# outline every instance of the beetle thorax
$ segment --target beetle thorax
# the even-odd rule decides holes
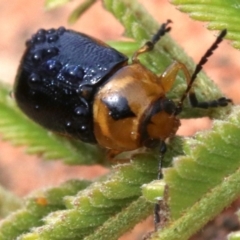
[[[165,99],[164,91],[159,83],[156,75],[155,75],[140,64],[133,64],[124,67],[117,71],[109,80],[98,92],[95,96],[93,107],[94,121],[94,130],[95,136],[99,144],[107,148],[123,151],[134,150],[144,145],[145,137],[149,138],[153,138],[152,134],[154,131],[149,121],[151,120],[160,120],[160,124],[153,125],[157,127],[166,122],[164,114],[156,115],[156,112],[150,110],[153,109],[155,103],[161,99]],[[153,119],[148,115],[153,114],[157,116]],[[163,140],[162,136],[158,136],[158,139]],[[164,137],[167,133],[163,133]]]

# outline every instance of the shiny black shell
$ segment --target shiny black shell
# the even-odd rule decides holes
[[[109,77],[121,67],[127,64],[128,58],[116,50],[101,42],[84,34],[69,30],[62,27],[58,29],[40,30],[27,42],[27,48],[23,56],[16,79],[14,89],[14,95],[18,105],[28,116],[41,125],[53,131],[74,137],[86,142],[92,143],[96,142],[93,130],[92,103],[94,95],[98,88],[107,81]]]

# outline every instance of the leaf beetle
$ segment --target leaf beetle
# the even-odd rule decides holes
[[[138,50],[134,53],[131,64],[126,56],[102,42],[87,35],[63,28],[46,30],[41,29],[26,43],[27,47],[20,64],[16,78],[13,92],[18,106],[27,115],[36,122],[52,131],[73,137],[89,143],[97,143],[106,148],[121,152],[135,149],[145,146],[149,148],[155,147],[159,142],[164,142],[166,138],[173,136],[181,125],[177,116],[181,111],[183,100],[188,96],[193,107],[207,108],[209,107],[226,106],[230,100],[223,98],[210,102],[198,102],[191,85],[209,55],[203,57],[203,62],[198,64],[195,72],[191,77],[185,65],[175,61],[162,75],[157,76],[140,63],[138,56],[143,53],[151,51],[156,43],[164,34],[171,30],[168,26],[171,21],[167,20],[161,27],[151,40],[147,42]],[[179,69],[183,71],[187,81],[188,87],[178,104],[167,98],[166,93],[171,89]],[[223,31],[209,51],[213,50],[225,35],[227,31]]]
[[[13,93],[18,106],[28,117],[49,130],[81,140],[88,143],[97,144],[109,150],[114,154],[137,149],[141,147],[154,148],[159,145],[160,157],[158,179],[162,178],[161,164],[163,155],[166,150],[165,139],[175,135],[180,125],[180,121],[178,117],[182,110],[183,101],[188,97],[193,107],[205,108],[222,106],[226,106],[232,101],[224,97],[212,101],[198,102],[192,85],[205,62],[225,36],[227,31],[223,30],[196,66],[194,73],[190,76],[189,72],[185,65],[179,62],[175,61],[159,76],[147,69],[139,60],[139,55],[151,51],[163,35],[170,31],[169,20],[162,25],[154,36],[132,55],[131,63],[128,63],[128,57],[95,38],[62,27],[48,30],[40,29],[26,44],[26,50],[22,58],[15,81]],[[171,89],[180,69],[184,74],[187,83],[187,87],[179,102],[175,103],[166,97],[166,93]],[[158,209],[160,205],[156,205],[155,212],[155,223],[159,223]]]

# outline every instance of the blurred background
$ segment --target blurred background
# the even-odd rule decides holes
[[[75,0],[61,8],[56,9],[49,11],[45,11],[44,6],[44,0],[33,1],[25,0],[0,0],[0,77],[1,81],[7,82],[12,85],[17,71],[19,62],[25,48],[25,41],[40,28],[49,28],[63,26],[91,35],[104,41],[111,40],[119,40],[123,38],[123,28],[119,22],[108,12],[103,7],[100,0],[91,8],[73,25],[69,25],[67,22],[68,17],[71,12],[82,0]],[[43,187],[58,185],[58,184],[74,177],[79,178],[92,179],[108,171],[100,166],[90,167],[75,167],[65,166],[59,161],[43,161],[39,158],[35,156],[27,156],[24,152],[24,147],[14,147],[8,142],[0,141],[0,180],[1,184],[12,191],[19,196],[25,196],[33,190]],[[160,24],[168,19],[173,20],[171,35],[197,63],[202,55],[214,40],[217,33],[210,32],[203,26],[207,25],[192,20],[186,15],[180,12],[166,0],[139,0]],[[227,41],[224,41],[204,68],[207,73],[217,84],[222,91],[227,97],[232,98],[235,104],[239,104],[240,100],[240,96],[239,92],[240,86],[239,76],[240,62],[240,54],[238,50],[233,49]],[[211,122],[207,119],[199,119],[192,121],[184,121],[178,133],[186,136],[191,135],[201,129],[206,129],[211,126]],[[146,231],[142,225],[136,228],[133,232],[135,236],[127,234],[120,240],[133,239],[140,239]],[[200,234],[193,239],[219,239],[221,238],[208,237]],[[152,220],[150,217],[145,225],[152,226]],[[213,224],[216,226],[216,220]]]

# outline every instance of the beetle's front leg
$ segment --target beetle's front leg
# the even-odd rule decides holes
[[[183,63],[176,61],[174,61],[163,73],[163,74],[159,76],[159,81],[162,86],[164,90],[164,92],[167,92],[171,90],[174,83],[176,79],[177,75],[180,70],[183,71],[187,85],[189,84],[190,80],[190,76],[189,72],[187,68]],[[193,92],[192,88],[191,91]]]
[[[162,170],[163,160],[165,154],[167,150],[167,146],[165,142],[163,141],[160,142],[159,153],[160,153],[159,155],[158,170],[158,174],[157,179],[160,180],[163,178],[163,174]],[[157,231],[159,225],[161,220],[159,210],[160,212],[161,207],[160,206],[161,203],[159,202],[155,204],[154,211],[154,219],[155,231]]]
[[[196,96],[194,92],[193,92],[189,94],[189,100],[192,107],[200,108],[204,108],[205,109],[213,107],[213,108],[218,107],[222,107],[226,106],[230,103],[232,103],[232,100],[224,97],[210,101],[204,101],[200,102],[198,101]]]
[[[188,70],[185,65],[179,62],[175,61],[167,68],[161,76],[159,76],[159,80],[165,92],[166,92],[170,91],[176,79],[178,73],[181,69],[183,71],[187,85],[189,85],[190,81],[191,78]],[[217,107],[222,107],[226,106],[230,103],[232,103],[232,100],[224,97],[217,99],[209,101],[205,101],[199,102],[197,98],[193,88],[191,88],[187,94],[191,105],[192,107],[201,108],[208,109],[206,108]]]
[[[120,158],[122,157],[117,158],[115,157],[123,152],[121,151],[110,149],[108,149],[107,152],[107,160],[113,164],[118,164],[129,163],[131,159],[129,158]]]

